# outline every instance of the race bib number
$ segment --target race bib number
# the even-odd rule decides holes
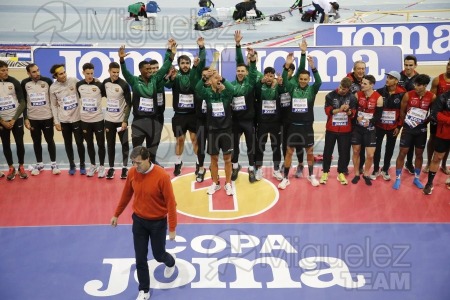
[[[362,126],[364,126],[368,123],[367,122],[373,118],[373,113],[367,113],[360,111],[358,111],[358,117],[362,117],[364,118],[360,121],[357,122]]]
[[[232,107],[234,111],[237,111],[246,110],[247,106],[246,108],[245,97],[243,96],[239,96],[241,97],[234,97],[232,101]]]
[[[405,123],[409,125],[412,129],[419,125],[424,123],[428,111],[420,108],[412,107],[407,113],[405,120]]]
[[[96,112],[97,110],[97,100],[93,98],[82,98],[82,110],[88,112]]]
[[[0,111],[4,111],[14,109],[16,106],[13,97],[10,95],[5,97],[0,97]]]
[[[71,95],[67,96],[62,99],[63,105],[63,109],[66,110],[71,110],[75,109],[78,105],[78,104],[77,100],[76,95]]]
[[[395,124],[396,118],[396,112],[394,111],[384,111],[382,112],[381,123],[384,124]]]
[[[182,94],[180,94],[179,97],[179,102],[178,107],[181,108],[194,108],[194,96],[191,94],[186,94],[188,95]]]
[[[215,117],[224,117],[225,115],[225,110],[222,102],[217,102],[219,103],[212,103],[212,116]]]
[[[280,97],[281,107],[287,107],[291,106],[291,97],[289,93],[284,93],[280,95]]]
[[[275,114],[276,112],[276,100],[262,100],[262,113],[265,114]]]
[[[107,106],[106,110],[109,112],[118,112],[120,111],[120,107],[119,100],[117,99],[107,99]]]
[[[340,112],[332,116],[332,125],[335,126],[347,126],[348,124],[348,116],[346,112]]]
[[[207,112],[207,105],[205,100],[203,100],[202,103],[202,113],[206,114]]]
[[[164,102],[163,93],[157,93],[157,105],[159,106],[163,106],[164,104]]]
[[[308,106],[307,99],[305,98],[293,98],[292,101],[292,112],[297,113],[303,113],[308,112]]]
[[[151,98],[147,98],[141,97],[140,100],[139,106],[138,110],[144,112],[154,112],[154,106],[153,99]]]
[[[43,92],[39,92],[41,93],[31,93],[29,94],[31,106],[35,107],[39,106],[43,106],[47,104],[45,93]]]

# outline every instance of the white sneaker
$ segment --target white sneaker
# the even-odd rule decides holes
[[[390,181],[391,179],[391,178],[388,172],[381,171],[381,175],[385,181]]]
[[[166,266],[164,272],[164,277],[166,278],[170,278],[174,274],[176,266],[176,264],[173,265],[175,266],[169,267]],[[176,259],[176,258],[175,254],[171,254],[169,252],[169,256],[170,255],[174,258],[175,261]]]
[[[258,168],[256,171],[255,177],[257,181],[260,181],[263,177],[262,172],[262,168]]]
[[[286,189],[286,188],[290,183],[289,179],[285,178],[283,178],[281,182],[278,184],[278,188],[283,190]]]
[[[88,171],[86,176],[89,177],[93,177],[93,176],[97,170],[98,169],[96,165],[91,165],[91,166]]]
[[[36,176],[40,174],[40,170],[35,166],[35,168],[34,166],[31,172],[31,175]]]
[[[277,171],[273,171],[273,177],[275,177],[278,181],[282,181],[283,180],[283,176],[279,170],[275,170]]]
[[[136,300],[149,300],[150,298],[150,294],[149,292],[145,293],[145,292],[141,290],[140,292],[139,290],[138,298],[137,296]]]
[[[226,183],[224,187],[225,191],[228,196],[232,196],[234,194],[233,189],[230,183]]]
[[[213,182],[213,183],[208,189],[207,194],[212,195],[217,191],[220,190],[220,185],[217,184]]]
[[[315,175],[312,175],[307,177],[308,181],[311,181],[309,182],[313,185],[312,186],[316,187],[320,185],[319,181],[316,179]]]
[[[104,178],[106,175],[106,170],[104,166],[100,166],[98,169],[98,178]]]
[[[61,174],[61,172],[56,164],[52,165],[51,166],[52,173],[53,175],[57,175]]]

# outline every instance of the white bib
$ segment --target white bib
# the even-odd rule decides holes
[[[38,93],[31,93],[29,94],[31,105],[32,106],[42,106],[46,105],[47,101],[46,102],[46,97],[44,92],[40,92]]]
[[[363,119],[358,123],[362,126],[366,126],[365,125],[367,121],[372,119],[373,117],[373,113],[367,113],[360,111],[358,111],[358,117],[363,117]]]
[[[70,110],[75,109],[78,105],[78,104],[77,100],[76,95],[71,95],[67,96],[62,99],[63,105],[63,109],[66,110]]]
[[[244,96],[240,96],[238,97],[234,97],[232,101],[232,107],[234,111],[246,110],[247,106],[246,108],[245,98]]]
[[[179,102],[178,107],[181,108],[194,108],[194,96],[191,94],[180,94],[179,97]]]
[[[117,99],[107,99],[107,105],[106,110],[109,112],[118,112],[120,111],[120,107],[119,100]]]
[[[332,125],[335,126],[347,126],[348,124],[348,116],[346,112],[340,112],[332,116]]]
[[[148,98],[140,97],[140,100],[138,110],[144,112],[154,112],[154,105],[153,100],[152,98]]]
[[[276,100],[262,100],[262,113],[265,114],[275,114],[276,112]]]
[[[163,93],[157,93],[157,105],[159,106],[163,106],[164,102]]]
[[[427,116],[428,111],[420,108],[412,107],[407,113],[406,117],[405,118],[405,123],[409,125],[412,129],[419,125],[424,123],[425,120]]]
[[[0,111],[4,111],[14,109],[16,106],[14,102],[14,100],[12,96],[10,95],[5,97],[0,97]]]
[[[292,101],[292,112],[297,113],[303,113],[308,112],[308,107],[307,98],[293,98]]]
[[[97,100],[94,98],[82,98],[82,110],[88,112],[96,112],[97,110]]]
[[[394,111],[384,111],[382,112],[381,123],[384,124],[395,124],[396,118],[396,112]]]
[[[281,107],[287,107],[291,106],[291,97],[289,93],[284,93],[280,95],[280,97]]]
[[[216,103],[212,103],[212,116],[215,117],[224,117],[225,115],[225,110],[222,102],[218,102]]]
[[[206,114],[207,112],[207,105],[205,100],[203,100],[202,103],[202,113]]]

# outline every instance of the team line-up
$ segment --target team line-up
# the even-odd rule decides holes
[[[162,67],[156,60],[139,62],[140,76],[135,76],[128,71],[125,62],[127,55],[124,45],[118,50],[119,62],[111,62],[108,69],[110,77],[101,82],[94,77],[94,64],[88,63],[82,65],[84,80],[67,77],[64,64],[52,65],[50,72],[55,80],[41,76],[38,65],[32,63],[26,67],[29,77],[20,82],[8,74],[8,65],[0,60],[0,132],[4,155],[9,166],[6,180],[13,180],[17,174],[23,179],[29,178],[24,166],[24,125],[30,132],[37,162],[30,174],[37,175],[44,167],[42,156],[42,134],[47,144],[53,174],[60,174],[56,161],[54,130],[61,131],[69,164],[69,175],[77,174],[72,142],[74,137],[80,162],[79,171],[82,175],[114,178],[116,133],[121,143],[123,163],[121,178],[127,178],[129,149],[128,132],[128,119],[132,112],[131,137],[133,148],[145,144],[149,151],[151,163],[159,164],[155,160],[163,129],[166,100],[165,89],[172,89],[174,115],[172,119],[172,130],[176,139],[174,176],[180,176],[183,163],[182,158],[186,135],[188,131],[197,157],[195,174],[197,182],[203,182],[206,171],[204,165],[206,152],[210,155],[212,184],[206,193],[213,194],[220,189],[218,170],[219,153],[223,153],[226,195],[233,195],[232,182],[238,178],[241,167],[238,160],[240,139],[243,134],[247,148],[249,183],[255,183],[263,178],[262,166],[266,142],[270,140],[273,164],[273,177],[280,181],[278,188],[285,189],[290,185],[289,173],[295,151],[299,162],[294,176],[303,177],[303,153],[306,152],[308,180],[315,187],[328,182],[333,150],[337,141],[338,153],[337,180],[343,185],[347,185],[348,166],[352,155],[354,170],[353,184],[357,184],[361,177],[368,186],[380,175],[386,181],[391,180],[389,169],[397,138],[400,135],[400,150],[396,160],[394,189],[399,190],[403,166],[414,176],[413,183],[427,195],[432,193],[434,177],[439,168],[449,176],[446,163],[450,146],[450,59],[446,67],[446,72],[433,79],[430,92],[427,87],[431,80],[428,75],[416,73],[417,59],[411,55],[404,57],[404,70],[400,72],[393,70],[387,73],[385,86],[374,91],[375,77],[365,73],[366,65],[364,61],[356,61],[352,70],[325,99],[325,112],[327,116],[322,174],[318,179],[313,172],[314,160],[314,103],[322,82],[313,57],[307,55],[307,43],[303,40],[299,46],[301,53],[300,64],[296,71],[293,53],[287,55],[281,75],[272,67],[266,67],[261,74],[256,67],[257,51],[248,47],[245,63],[240,43],[243,37],[238,30],[234,36],[236,44],[236,79],[230,83],[215,70],[215,58],[211,66],[206,66],[205,39],[197,38],[199,54],[192,62],[188,55],[177,56],[178,70],[173,66],[178,44],[170,38]],[[429,173],[427,182],[424,186],[419,179],[426,147],[429,161],[422,171]],[[15,140],[19,165],[16,172],[11,149],[11,132]],[[85,141],[91,167],[85,168]],[[380,169],[383,140],[386,136],[384,160]],[[99,166],[97,166],[94,136],[98,147]],[[107,151],[109,169],[104,168]],[[450,176],[445,182],[450,190]],[[106,108],[101,107],[106,96]],[[428,124],[430,124],[430,135],[428,139]],[[121,71],[125,80],[119,77]]]

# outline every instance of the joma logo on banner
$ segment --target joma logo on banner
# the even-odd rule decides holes
[[[368,46],[372,45],[381,46],[388,46],[397,45],[402,47],[404,55],[414,54],[420,61],[447,61],[449,56],[450,48],[450,22],[420,22],[418,23],[396,23],[374,24],[326,24],[315,25],[315,46]]]
[[[365,73],[374,75],[377,81],[376,87],[381,87],[384,83],[385,73],[391,70],[401,70],[403,55],[401,48],[397,46],[383,47],[312,47],[308,48],[308,55],[315,56],[315,63],[320,73],[322,81],[322,90],[331,90],[336,88],[343,77],[352,70],[355,61],[362,60],[366,62],[367,69]],[[39,65],[43,75],[50,77],[48,71],[54,63],[65,63],[68,76],[82,79],[82,64],[89,62],[93,63],[95,67],[95,77],[102,79],[108,77],[108,66],[111,61],[118,61],[117,49],[107,48],[48,48],[37,48],[32,52],[35,63]],[[278,72],[282,72],[285,59],[289,52],[293,52],[296,58],[295,66],[299,66],[301,54],[298,47],[288,48],[257,48],[259,59],[256,66],[261,73],[268,66],[274,67]],[[138,74],[138,65],[141,60],[157,59],[161,65],[166,49],[138,48],[126,49],[130,54],[126,60],[127,66],[132,73]],[[222,76],[229,80],[234,80],[236,73],[235,48],[221,50],[220,68]],[[192,58],[198,53],[198,49],[181,49],[176,55],[186,54]],[[208,49],[206,66],[212,62],[212,53],[216,49]]]

